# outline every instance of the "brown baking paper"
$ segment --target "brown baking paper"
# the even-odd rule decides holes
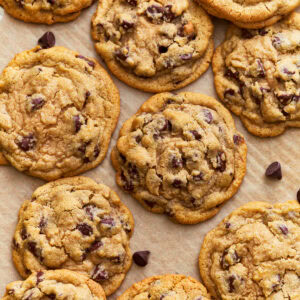
[[[92,178],[98,182],[102,182],[114,189],[133,214],[135,221],[135,230],[131,243],[132,250],[151,250],[149,264],[143,268],[133,265],[122,285],[116,293],[108,298],[114,299],[135,282],[139,281],[148,276],[167,273],[180,273],[193,276],[200,281],[197,261],[200,248],[204,235],[214,227],[228,214],[236,208],[250,201],[259,200],[274,203],[296,198],[296,194],[300,186],[300,129],[289,129],[281,136],[274,138],[258,138],[248,133],[241,124],[240,120],[235,117],[237,127],[245,137],[248,147],[247,173],[238,193],[224,205],[219,214],[207,221],[196,225],[183,225],[175,224],[163,215],[156,215],[147,211],[135,200],[120,190],[115,183],[115,173],[111,165],[110,158],[111,149],[115,145],[119,130],[124,121],[129,118],[150,95],[129,87],[119,81],[113,76],[114,81],[120,90],[121,98],[121,112],[119,122],[112,139],[107,157],[99,167],[84,174]],[[0,15],[0,66],[1,72],[15,54],[34,47],[39,37],[46,31],[50,30],[54,32],[58,45],[64,46],[77,51],[86,56],[96,57],[100,61],[94,49],[90,34],[90,20],[96,8],[96,4],[85,10],[77,20],[69,23],[50,26],[29,24],[13,19],[1,10]],[[17,213],[22,202],[29,197],[36,188],[45,182],[38,179],[30,177],[17,171],[12,166],[0,166],[0,258],[1,262],[0,271],[0,296],[4,294],[6,284],[12,281],[20,279],[13,265],[11,258],[11,242],[17,219]],[[200,79],[184,89],[187,91],[200,92],[216,98],[211,68]],[[267,166],[272,162],[278,160],[282,163],[283,177],[281,181],[266,179],[264,173]],[[215,36],[216,46],[222,41],[227,24],[225,21],[214,21],[216,25]]]

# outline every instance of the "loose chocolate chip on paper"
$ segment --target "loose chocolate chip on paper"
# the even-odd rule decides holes
[[[55,37],[53,33],[49,31],[48,31],[38,40],[38,44],[44,49],[47,49],[53,47],[55,44]]]
[[[135,263],[139,266],[145,267],[148,263],[150,252],[150,251],[145,250],[147,251],[138,251],[133,254],[133,259]]]
[[[279,180],[283,179],[282,178],[281,164],[278,162],[274,162],[270,164],[266,170],[265,174],[267,177],[274,178]]]
[[[297,193],[297,199],[300,205],[300,188]]]

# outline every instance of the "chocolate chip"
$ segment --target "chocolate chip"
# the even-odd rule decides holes
[[[158,17],[157,16],[157,15],[161,15],[162,18],[164,13],[164,8],[161,6],[156,5],[152,5],[150,6],[146,9],[146,11],[147,17],[153,20]]]
[[[297,193],[297,199],[300,205],[300,188]]]
[[[174,156],[171,161],[171,165],[173,168],[177,168],[182,167],[183,163],[182,160]]]
[[[202,137],[199,133],[199,132],[195,130],[192,130],[190,131],[196,140],[201,140],[201,136]]]
[[[195,182],[199,182],[203,180],[203,173],[201,172],[197,175],[193,176],[193,181]]]
[[[227,222],[225,224],[225,228],[228,229],[231,227],[231,223]]]
[[[135,164],[131,163],[129,163],[128,166],[128,173],[131,179],[139,179],[139,173],[137,168]]]
[[[55,44],[55,37],[53,33],[49,31],[43,35],[43,36],[39,38],[38,43],[43,49],[47,49],[53,47]]]
[[[129,56],[128,54],[124,54],[119,48],[115,53],[115,56],[120,60],[125,61]]]
[[[86,91],[85,96],[85,101],[89,99],[88,98],[91,96],[91,92],[90,91]]]
[[[230,293],[234,292],[235,288],[234,286],[234,282],[236,278],[234,275],[230,275],[232,276],[229,276],[228,280],[229,286],[229,291]]]
[[[246,29],[241,29],[241,34],[242,38],[247,39],[249,39],[253,37],[254,36],[253,33]]]
[[[17,141],[17,144],[21,150],[25,151],[25,152],[30,150],[34,148],[36,145],[36,140],[32,132],[26,136],[22,137],[21,141]]]
[[[78,115],[74,116],[73,117],[75,127],[75,131],[76,133],[79,132],[80,129],[82,125],[80,118],[80,116]]]
[[[137,143],[140,143],[142,139],[142,136],[136,136],[135,140],[136,140]]]
[[[124,190],[129,192],[134,190],[134,187],[131,181],[127,179],[128,178],[124,175],[123,171],[121,174],[121,178],[123,182],[123,186]]]
[[[21,236],[22,240],[24,240],[28,238],[28,234],[27,233],[26,228],[22,228],[21,232]]]
[[[43,278],[42,278],[44,274],[42,271],[38,271],[36,277],[37,275],[37,280],[36,284],[38,285],[39,283],[43,281]]]
[[[113,218],[109,217],[108,218],[104,218],[101,220],[101,224],[103,224],[111,226],[111,227],[115,226],[115,222]]]
[[[178,179],[175,179],[172,184],[173,187],[176,188],[180,188],[182,184],[182,181]]]
[[[163,131],[172,131],[172,124],[169,120],[165,120],[165,123],[162,129],[160,130]]]
[[[81,55],[76,55],[76,58],[82,59],[86,61],[90,67],[91,66],[93,69],[95,67],[95,63],[91,60]]]
[[[126,30],[133,28],[135,24],[131,22],[129,22],[125,20],[123,20],[123,21],[120,25]]]
[[[237,71],[232,71],[232,70],[228,68],[225,73],[224,75],[226,75],[224,76],[232,79],[235,79],[236,81],[240,81],[239,76],[239,72]]]
[[[290,71],[285,67],[284,66],[283,71],[284,73],[290,76],[294,75],[295,73],[295,71]]]
[[[93,230],[92,227],[85,223],[81,223],[77,225],[76,228],[78,230],[83,234],[81,235],[89,236],[93,234]]]
[[[164,8],[164,12],[163,17],[164,21],[169,22],[171,22],[175,17],[174,13],[172,11],[172,5],[166,5]]]
[[[259,29],[258,31],[261,36],[265,36],[268,32],[266,29],[262,28],[263,29]]]
[[[216,157],[217,165],[217,167],[215,169],[221,172],[224,172],[226,168],[226,157],[224,160],[225,153],[221,151],[219,152],[218,153]]]
[[[32,103],[31,110],[31,111],[35,111],[41,108],[45,103],[45,102],[42,98],[38,97],[40,98],[35,98],[31,100],[31,105]]]
[[[125,0],[127,3],[133,6],[137,6],[137,0]]]
[[[86,148],[88,144],[89,143],[83,143],[78,149],[78,151],[82,153],[83,154],[87,153],[86,152]]]
[[[108,272],[98,265],[95,269],[92,276],[93,277],[91,278],[97,282],[99,282],[109,279],[109,276]]]
[[[19,244],[17,243],[15,238],[13,238],[12,243],[13,249],[19,249]]]
[[[45,216],[43,216],[40,221],[39,226],[40,230],[40,234],[42,234],[44,232],[44,228],[45,228],[47,224],[47,220],[43,217]]]
[[[159,53],[166,53],[168,51],[168,47],[162,46],[158,46]]]
[[[267,169],[266,168],[265,176],[278,179],[278,180],[282,179],[282,175],[281,166],[279,162],[273,162],[273,163],[269,165]]]
[[[258,68],[258,77],[262,78],[265,77],[265,70],[261,60],[259,59],[257,60]]]
[[[90,247],[90,249],[89,247],[90,252],[94,251],[100,248],[103,244],[101,241],[94,241]]]
[[[234,144],[239,145],[245,140],[240,136],[238,135],[234,135],[233,138]]]
[[[273,46],[274,46],[276,49],[279,45],[280,47],[281,41],[280,37],[276,36],[273,36],[272,41]]]
[[[153,208],[155,205],[155,203],[147,200],[144,200],[144,201],[148,207],[149,206],[151,208]]]
[[[213,120],[213,117],[211,112],[210,111],[205,109],[204,112],[204,120],[209,124],[211,124]]]
[[[287,227],[284,225],[279,225],[279,227],[281,231],[284,235],[287,235],[289,231]]]
[[[126,158],[123,154],[119,153],[119,155],[123,163],[126,163],[127,159]]]
[[[295,94],[291,94],[285,93],[283,94],[279,94],[281,95],[276,94],[276,97],[280,102],[281,103],[284,105],[286,105],[293,99],[294,95]]]
[[[136,264],[143,267],[147,265],[148,263],[150,252],[151,251],[138,251],[133,254],[133,259],[135,263]]]
[[[192,53],[186,53],[188,54],[184,54],[180,55],[180,58],[183,60],[188,60],[192,59]]]
[[[226,98],[228,96],[234,96],[235,95],[235,91],[232,89],[226,89],[224,93],[224,98]]]
[[[27,243],[27,247],[30,252],[36,257],[41,259],[42,260],[41,254],[41,250],[38,248],[37,247],[37,246],[36,242],[30,241]]]
[[[97,144],[94,149],[94,158],[97,158],[99,156],[100,152],[99,145]]]

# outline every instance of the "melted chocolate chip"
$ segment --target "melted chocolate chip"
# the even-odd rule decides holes
[[[101,282],[105,280],[109,279],[109,275],[108,272],[98,265],[95,269],[92,276],[92,279],[97,282]]]
[[[172,184],[173,187],[176,188],[180,188],[182,184],[182,181],[178,179],[175,179]]]
[[[150,252],[150,251],[145,250],[147,251],[138,251],[133,254],[133,259],[135,263],[139,266],[145,267],[148,263]]]
[[[120,60],[125,61],[129,56],[128,54],[124,54],[119,48],[115,53],[116,58],[118,58]]]
[[[42,278],[44,274],[42,271],[38,271],[36,277],[37,275],[37,279],[36,283],[37,285],[44,280],[42,279],[44,278]]]
[[[233,79],[237,81],[240,81],[239,76],[239,72],[237,71],[232,71],[231,69],[227,69],[224,75],[226,75],[224,76],[232,79]]]
[[[91,245],[89,249],[90,253],[91,252],[95,251],[100,248],[103,244],[101,241],[94,241]]]
[[[136,140],[137,143],[140,143],[142,139],[142,136],[136,136],[135,140]]]
[[[113,218],[109,217],[108,218],[104,218],[101,220],[101,224],[109,225],[111,227],[115,226],[115,222]]]
[[[156,5],[152,5],[150,6],[146,9],[147,17],[153,20],[157,17],[155,16],[161,14],[161,17],[163,17],[164,12],[164,8],[161,6]]]
[[[193,176],[193,181],[197,183],[198,182],[202,181],[203,179],[203,173],[201,172],[197,175]]]
[[[160,54],[165,53],[168,51],[168,47],[162,46],[158,46],[159,53],[162,53]]]
[[[24,227],[21,231],[21,236],[22,240],[24,240],[28,238],[28,236],[27,232],[25,228]]]
[[[81,235],[89,236],[93,234],[93,230],[92,227],[85,223],[81,223],[77,225],[76,228],[78,230],[83,234]]]
[[[35,111],[41,108],[45,103],[45,102],[42,98],[38,97],[40,98],[35,98],[31,100],[31,105],[32,103],[31,110],[31,111]]]
[[[52,5],[56,4],[55,3],[55,0],[47,0],[48,3]]]
[[[80,131],[82,124],[80,118],[80,116],[78,115],[74,116],[73,117],[75,127],[75,131],[76,133]]]
[[[134,188],[133,183],[129,180],[127,178],[122,171],[121,176],[121,178],[123,182],[123,186],[124,190],[129,192],[134,190]]]
[[[93,69],[95,67],[95,63],[91,60],[81,55],[76,55],[76,58],[82,59],[86,61],[90,67],[91,66]]]
[[[253,37],[254,36],[252,32],[248,30],[243,28],[242,30],[241,28],[241,34],[242,38],[247,39],[249,39]]]
[[[91,204],[84,206],[84,209],[86,213],[93,222],[94,219],[94,211],[96,207],[95,205]]]
[[[13,250],[14,249],[19,249],[19,245],[16,241],[14,237],[12,241]]]
[[[49,31],[43,35],[43,36],[39,38],[38,43],[43,49],[47,49],[53,47],[55,44],[55,37],[53,33]]]
[[[175,17],[174,13],[172,11],[172,5],[166,5],[164,8],[164,12],[163,17],[164,21],[169,22],[171,22]]]
[[[194,130],[192,130],[190,131],[196,140],[201,140],[202,136],[200,135],[198,131]]]
[[[172,124],[169,120],[165,120],[165,123],[162,129],[160,130],[163,131],[172,131]]]
[[[225,228],[228,229],[231,227],[231,223],[227,222],[225,224]]]
[[[17,144],[21,150],[25,151],[25,152],[30,150],[34,148],[36,145],[36,140],[32,132],[26,136],[22,137],[21,141],[17,141]]]
[[[273,36],[272,41],[273,46],[274,46],[276,49],[279,45],[280,47],[281,41],[280,37],[276,36]]]
[[[281,231],[284,235],[287,235],[289,231],[287,227],[284,225],[279,225],[279,227]]]
[[[40,234],[44,233],[44,228],[45,228],[47,224],[47,220],[43,217],[45,216],[43,216],[40,221],[39,226],[40,230]]]
[[[97,158],[99,156],[100,152],[99,145],[97,144],[94,149],[94,158]]]
[[[266,29],[262,28],[263,29],[259,29],[258,31],[261,36],[265,36],[268,32]]]
[[[226,168],[226,157],[224,161],[223,159],[223,155],[224,157],[225,153],[220,151],[220,153],[219,151],[216,157],[217,165],[216,170],[221,171],[219,172],[224,172]]]
[[[265,70],[262,62],[259,58],[257,61],[258,69],[258,77],[262,78],[265,77]]]
[[[235,95],[235,91],[232,89],[226,89],[224,93],[224,98],[226,98],[228,96],[234,96]]]
[[[30,241],[27,243],[27,247],[30,252],[36,257],[42,260],[41,253],[41,251],[38,247],[37,249],[37,245],[36,242]]]
[[[171,161],[171,165],[173,168],[177,168],[182,167],[183,163],[182,160],[176,157],[173,157]]]
[[[287,75],[291,76],[295,74],[295,71],[289,71],[285,66],[283,69],[283,73],[287,74]]]
[[[135,24],[131,22],[129,22],[125,20],[123,20],[123,21],[120,25],[126,30],[128,30],[134,27]]]
[[[155,205],[155,203],[147,200],[144,200],[144,201],[148,207],[149,206],[151,208],[153,208]]]
[[[208,110],[205,109],[204,112],[204,120],[209,124],[211,124],[213,122],[213,118],[212,113]]]
[[[265,174],[267,177],[274,178],[279,180],[282,179],[282,175],[281,166],[279,162],[272,162],[274,163],[270,164],[266,170]]]
[[[138,179],[139,177],[138,169],[137,168],[135,164],[129,163],[128,166],[128,173],[131,179]]]
[[[229,292],[231,293],[234,292],[235,288],[234,286],[234,282],[236,278],[234,275],[232,275],[228,277],[229,288]]]
[[[238,135],[234,135],[233,138],[234,144],[239,145],[245,140],[240,136]]]

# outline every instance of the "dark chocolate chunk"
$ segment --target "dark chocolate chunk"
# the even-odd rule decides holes
[[[21,236],[22,240],[24,240],[28,238],[28,234],[27,233],[26,228],[22,228],[21,232]]]
[[[49,31],[43,35],[43,36],[39,38],[38,43],[43,49],[47,49],[53,47],[55,44],[55,37],[53,33]]]
[[[239,135],[234,135],[233,138],[234,144],[239,145],[245,140]]]
[[[199,133],[199,132],[195,130],[192,130],[190,131],[196,140],[201,140],[201,136],[202,137]]]
[[[182,160],[174,156],[171,161],[171,165],[173,168],[177,168],[182,167],[183,163]]]
[[[193,176],[193,181],[197,183],[198,182],[202,181],[203,179],[203,173],[201,172],[197,175]]]
[[[77,115],[73,117],[75,127],[75,131],[76,133],[79,132],[80,129],[82,125],[80,118],[80,117],[81,116]]]
[[[35,111],[41,108],[45,103],[45,101],[40,97],[36,98],[34,98],[31,100],[32,108],[31,106],[31,111]]]
[[[132,182],[130,181],[132,180],[126,179],[128,178],[124,175],[123,171],[121,174],[121,178],[123,182],[123,186],[124,190],[129,192],[134,190],[134,186]]]
[[[32,132],[26,136],[23,136],[21,140],[16,142],[18,143],[17,144],[21,150],[25,151],[25,152],[30,150],[34,148],[36,145],[36,140]]]
[[[300,205],[300,188],[297,193],[297,199]]]
[[[234,96],[235,92],[233,89],[226,89],[224,93],[224,98],[226,98],[228,96]]]
[[[44,274],[42,271],[38,271],[36,277],[37,275],[37,280],[36,284],[38,285],[39,283],[43,281],[43,278],[42,278]]]
[[[104,217],[101,221],[102,224],[108,225],[112,227],[115,226],[115,222],[113,218],[109,217],[105,218]]]
[[[172,11],[172,5],[166,5],[164,8],[164,12],[163,17],[164,21],[169,22],[171,22],[175,17],[174,13]]]
[[[40,232],[40,234],[44,233],[44,228],[46,227],[47,223],[47,221],[44,217],[43,215],[42,217],[39,224]]]
[[[246,29],[242,28],[244,29],[241,29],[241,34],[242,38],[247,39],[249,39],[253,37],[254,36],[252,32],[250,30]]]
[[[93,222],[94,219],[94,211],[96,207],[96,206],[92,204],[87,204],[89,205],[84,206],[84,209],[86,213]]]
[[[109,277],[109,276],[108,272],[98,265],[95,269],[92,276],[92,279],[96,281],[96,282],[100,282],[108,279]]]
[[[145,250],[147,251],[138,251],[133,254],[133,259],[135,263],[139,266],[145,267],[148,263],[150,252],[150,251]]]
[[[144,200],[144,201],[148,207],[149,206],[151,208],[153,208],[155,205],[155,203],[147,200]]]
[[[219,152],[218,153],[216,157],[217,163],[217,167],[215,169],[221,172],[224,172],[226,168],[226,157],[224,161],[223,156],[224,155],[225,157],[225,153],[221,151]]]
[[[209,110],[205,109],[204,112],[204,120],[209,124],[211,124],[213,122],[213,118],[212,114]]]
[[[128,30],[134,27],[135,24],[131,22],[129,22],[125,20],[123,20],[123,21],[120,25],[126,30]]]
[[[234,275],[230,275],[232,276],[229,276],[228,280],[229,286],[229,291],[230,293],[234,292],[235,288],[234,286],[234,282],[236,278]]]
[[[261,78],[265,77],[265,70],[262,62],[259,58],[257,61],[258,69],[258,77],[262,77]]]
[[[85,223],[81,223],[77,225],[76,227],[77,231],[78,229],[82,234],[83,235],[89,236],[93,234],[93,231],[92,227]]]
[[[168,51],[168,47],[162,46],[158,46],[159,53],[162,53],[160,54],[165,53]]]
[[[178,179],[175,179],[172,184],[173,187],[176,188],[180,188],[182,184],[182,181]]]
[[[268,177],[274,178],[279,180],[282,179],[282,175],[281,166],[279,162],[272,162],[274,163],[270,164],[266,170],[265,175]]]
[[[36,242],[30,241],[27,243],[27,247],[30,252],[36,257],[41,259],[42,261],[41,252],[41,251],[37,246]]]

